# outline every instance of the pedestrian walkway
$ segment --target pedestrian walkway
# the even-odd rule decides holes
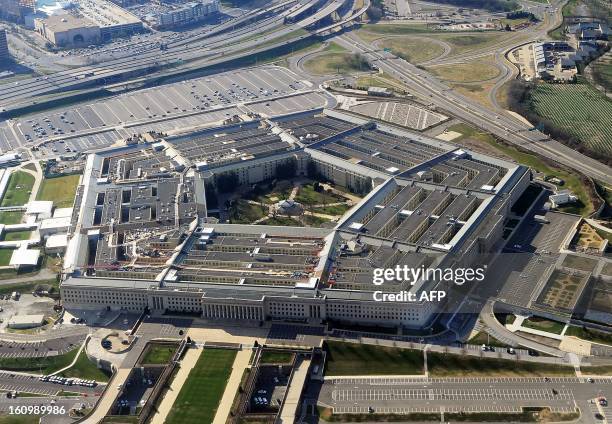
[[[151,420],[151,424],[163,424],[172,408],[180,392],[181,387],[185,384],[190,372],[195,365],[203,349],[197,349],[191,348],[186,351],[175,377],[172,381],[169,388],[162,399],[156,411]]]
[[[235,397],[240,385],[244,371],[248,367],[252,353],[252,349],[243,349],[237,353],[224,393],[221,399],[212,424],[224,424],[228,417]]]

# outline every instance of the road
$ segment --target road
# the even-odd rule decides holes
[[[334,37],[334,41],[351,51],[360,53],[390,76],[402,81],[411,93],[427,100],[457,117],[495,135],[501,139],[566,166],[577,170],[588,176],[602,181],[608,184],[612,184],[612,168],[580,153],[560,143],[537,131],[530,131],[530,127],[526,123],[511,116],[498,115],[476,102],[454,92],[448,87],[428,73],[389,52],[376,50],[353,34],[345,34]]]
[[[99,64],[72,69],[41,77],[23,80],[13,86],[4,86],[0,92],[0,111],[7,111],[42,101],[42,96],[74,89],[79,89],[101,83],[105,85],[119,82],[123,79],[141,77],[145,80],[203,68],[221,64],[303,40],[312,36],[309,32],[304,33],[303,28],[312,26],[335,13],[343,3],[337,0],[328,0],[327,6],[318,11],[314,9],[314,15],[304,17],[295,23],[285,24],[285,16],[298,9],[305,3],[312,3],[317,0],[304,0],[300,3],[294,0],[282,2],[215,26],[199,34],[168,42],[162,51],[158,45],[149,46],[136,55],[107,61]],[[356,19],[363,11],[359,11],[347,17],[347,22]],[[316,32],[324,30],[320,27]]]

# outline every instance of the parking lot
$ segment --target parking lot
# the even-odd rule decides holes
[[[312,88],[287,69],[269,66],[235,71],[123,94],[104,100],[50,113],[42,113],[11,121],[12,130],[5,125],[0,126],[0,151],[5,152],[21,145],[29,147],[42,144],[40,155],[54,155],[99,149],[110,145],[135,133],[152,130],[169,131],[216,122],[243,113],[235,105],[250,103],[249,109],[264,114],[286,114],[326,105],[329,99],[321,93],[313,93]]]
[[[528,307],[538,296],[544,286],[546,278],[555,265],[559,256],[559,251],[566,237],[578,218],[560,213],[549,212],[545,215],[550,223],[540,223],[533,220],[533,215],[541,212],[538,207],[520,224],[502,252],[491,266],[497,272],[485,281],[486,289],[479,294],[485,298],[491,296],[496,297],[504,302],[524,307]]]
[[[354,389],[343,389],[335,390],[332,394],[332,399],[338,401],[390,400],[429,400],[436,401],[445,399],[452,400],[561,400],[571,400],[573,397],[570,390],[566,389],[559,389],[555,395],[551,389],[546,388],[534,389],[523,389],[519,388],[511,389],[472,388],[468,387],[467,388],[439,389],[419,389],[415,388],[395,389],[384,389],[380,388],[356,390]]]
[[[328,379],[321,385],[310,383],[306,396],[312,396],[327,405],[333,407],[335,413],[366,413],[370,412],[402,414],[420,412],[520,412],[522,407],[548,407],[554,412],[573,412],[577,405],[581,405],[584,414],[591,414],[586,405],[602,395],[609,398],[612,386],[612,377],[597,378],[591,383],[584,378],[570,377],[532,378],[510,377],[457,377],[451,378],[385,377],[343,377]]]
[[[4,392],[8,391],[12,391],[50,395],[56,394],[58,391],[66,390],[90,396],[102,393],[105,386],[104,384],[99,384],[95,387],[77,386],[65,386],[61,384],[45,381],[40,381],[38,376],[29,374],[13,373],[6,371],[0,371],[0,391]]]

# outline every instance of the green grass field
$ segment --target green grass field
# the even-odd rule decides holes
[[[9,265],[14,249],[0,249],[0,266],[5,266]]]
[[[3,241],[14,241],[27,240],[29,239],[31,235],[31,231],[11,231],[9,232],[5,232],[2,237]]]
[[[18,291],[22,293],[34,291],[38,286],[43,285],[50,285],[55,292],[59,292],[59,282],[55,279],[52,280],[40,281],[22,283],[18,283],[5,285],[0,285],[0,294],[3,295],[10,294],[15,291]],[[8,249],[0,249],[0,253],[7,251],[13,251]],[[10,254],[9,259],[10,261]]]
[[[584,340],[590,341],[598,343],[605,344],[612,346],[612,333],[608,333],[591,329],[581,327],[577,326],[569,326],[565,334],[569,336],[574,336]]]
[[[21,221],[23,217],[23,212],[19,211],[8,211],[6,212],[0,212],[0,223],[9,225],[12,224],[16,224],[21,223]]]
[[[491,80],[499,75],[500,71],[496,66],[483,60],[476,61],[460,64],[427,67],[428,70],[442,79],[450,82],[469,83]]]
[[[312,212],[325,214],[332,215],[342,215],[348,211],[351,207],[351,206],[344,204],[340,204],[342,205],[334,205],[330,206],[318,207],[312,209]]]
[[[327,354],[326,374],[335,376],[350,375],[415,375],[424,373],[424,363],[423,352],[419,350],[414,350],[336,342],[328,342],[326,346]]]
[[[494,337],[489,335],[485,331],[481,331],[467,341],[470,344],[474,344],[478,345],[485,344],[497,347],[505,347],[508,345],[500,341]]]
[[[475,51],[491,45],[501,40],[504,36],[503,34],[495,31],[491,32],[486,32],[475,34],[463,34],[459,33],[447,34],[441,34],[434,36],[437,38],[451,45],[451,52],[449,57],[456,55]]]
[[[49,200],[53,201],[56,207],[71,207],[73,204],[77,186],[81,175],[67,175],[62,177],[48,178],[44,179],[37,194],[37,200]]]
[[[235,350],[211,349],[205,349],[200,356],[195,366],[191,371],[176,400],[165,422],[167,424],[196,424],[213,422],[215,414],[229,378],[236,354]]]
[[[324,205],[330,203],[334,203],[346,200],[340,196],[330,193],[324,191],[318,192],[314,190],[314,184],[307,184],[302,186],[301,186],[295,198],[296,201],[305,205]]]
[[[109,381],[109,375],[100,369],[92,362],[88,359],[86,354],[83,350],[78,357],[76,363],[69,369],[60,373],[61,376],[66,377],[71,377],[95,380],[99,382],[105,382]]]
[[[268,210],[267,206],[262,207],[259,205],[254,205],[243,199],[237,199],[230,208],[229,214],[231,223],[240,224],[249,224],[258,219],[262,218],[268,214]]]
[[[569,366],[553,365],[502,359],[483,358],[472,356],[465,356],[453,354],[448,354],[428,352],[427,359],[429,375],[441,377],[452,376],[522,376],[575,375],[574,367]]]
[[[29,415],[25,414],[21,415],[10,415],[2,414],[0,417],[0,424],[39,424],[41,416],[37,415]]]
[[[300,227],[303,225],[295,219],[290,217],[281,216],[277,216],[272,218],[267,219],[259,223],[259,225],[285,226],[295,226]]]
[[[264,350],[260,359],[260,363],[265,364],[286,364],[291,363],[293,357],[293,353],[289,352],[280,352]]]
[[[580,140],[584,145],[595,152],[605,155],[612,155],[612,101],[588,84],[581,83],[575,84],[554,84],[538,83],[532,93],[531,106],[538,115],[551,121],[554,125]]]
[[[313,227],[317,227],[325,223],[330,222],[330,220],[325,218],[320,217],[311,215],[304,215],[303,217],[302,215],[302,220],[305,225]]]
[[[2,199],[0,206],[21,206],[28,202],[31,191],[35,180],[33,176],[23,171],[18,171],[11,174],[6,192]]]
[[[76,345],[73,350],[65,354],[55,356],[40,358],[0,358],[0,369],[14,371],[33,371],[40,372],[44,374],[49,374],[70,365],[78,351],[78,347]]]
[[[524,320],[522,324],[523,327],[529,328],[537,330],[544,331],[556,334],[560,334],[565,326],[565,324],[560,322],[538,317],[531,317],[531,318]]]
[[[393,53],[409,62],[416,64],[433,59],[441,55],[444,51],[443,47],[435,42],[420,38],[408,37],[393,37],[384,40],[377,44],[381,47],[390,49]]]
[[[148,348],[147,352],[142,360],[142,364],[164,364],[168,363],[176,351],[176,347],[172,346],[163,345],[155,344],[151,344]]]

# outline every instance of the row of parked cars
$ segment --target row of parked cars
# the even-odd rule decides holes
[[[64,385],[71,386],[75,385],[78,386],[91,387],[95,387],[98,383],[94,380],[87,380],[75,378],[68,378],[57,376],[43,376],[38,377],[40,381],[50,382]]]

